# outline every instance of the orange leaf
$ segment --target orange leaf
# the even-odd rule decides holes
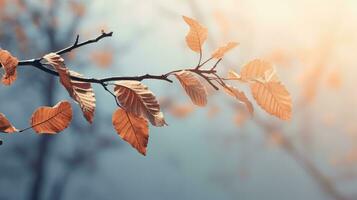
[[[249,100],[246,96],[245,93],[232,86],[226,84],[224,88],[224,91],[229,95],[235,98],[240,102],[244,103],[246,106],[248,110],[252,115],[254,111],[252,103]]]
[[[5,73],[2,78],[2,83],[5,85],[10,85],[16,80],[17,76],[16,68],[18,64],[18,60],[17,58],[12,56],[8,51],[0,49],[0,64],[3,68],[4,66]]]
[[[117,132],[122,138],[123,139],[133,146],[138,152],[144,155],[146,155],[146,150],[148,142],[149,135],[148,131],[148,123],[146,119],[142,117],[137,116],[132,113],[127,112],[124,110],[120,108],[118,108],[113,114],[112,118],[112,122],[114,127]]]
[[[183,16],[184,21],[189,25],[190,29],[190,30],[186,37],[186,42],[190,49],[198,53],[202,51],[201,50],[203,44],[207,38],[208,32],[208,30],[196,21],[195,20],[185,16]]]
[[[264,110],[270,114],[274,115],[279,118],[284,120],[288,120],[291,118],[292,108],[292,102],[291,97],[289,93],[284,86],[279,82],[268,82],[266,83],[255,83],[251,84],[251,89],[254,97],[257,102]]]
[[[212,58],[220,59],[224,57],[225,53],[226,53],[237,46],[239,44],[235,42],[230,42],[226,44],[226,45],[219,48],[212,54]]]
[[[261,60],[257,59],[252,61],[245,65],[241,71],[240,77],[242,81],[246,81],[251,83],[250,87],[252,91],[254,99],[256,100],[259,106],[263,108],[266,112],[284,120],[288,120],[291,118],[292,110],[292,101],[291,97],[289,93],[279,80],[274,67],[268,62]]]
[[[43,134],[41,133],[54,134],[60,132],[68,127],[72,119],[72,108],[70,103],[66,101],[62,101],[53,107],[41,107],[36,110],[33,114],[31,120],[31,125],[33,129],[36,133]]]
[[[241,80],[246,81],[261,81],[265,82],[274,81],[278,81],[278,78],[275,72],[273,65],[268,62],[261,60],[257,59],[250,62],[244,66],[240,72]]]
[[[90,83],[73,80],[69,76],[79,77],[83,77],[82,75],[76,72],[68,70],[68,68],[64,66],[64,62],[62,58],[58,55],[54,53],[51,53],[43,57],[45,60],[54,67],[59,74],[61,83],[66,89],[71,97],[79,104],[84,116],[89,123],[93,123],[95,109],[96,105],[95,104],[96,101],[94,91]]]
[[[176,78],[178,79],[185,90],[187,94],[191,99],[194,104],[200,106],[205,106],[207,103],[207,93],[205,88],[200,81],[192,72],[183,70],[175,73]]]
[[[124,107],[126,111],[135,115],[138,116],[147,118],[154,126],[164,126],[166,123],[163,114],[160,110],[160,106],[153,93],[149,90],[147,86],[138,81],[116,81],[114,90],[118,100],[120,104]]]
[[[18,131],[9,121],[5,116],[4,114],[0,113],[0,132],[7,133],[11,133],[18,132]]]

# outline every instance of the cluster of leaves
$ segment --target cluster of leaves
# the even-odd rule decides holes
[[[114,128],[119,135],[142,154],[146,155],[149,133],[149,122],[154,126],[160,127],[167,125],[155,95],[140,80],[147,79],[159,79],[172,82],[168,77],[172,76],[176,77],[191,100],[195,105],[203,107],[207,104],[207,94],[205,86],[201,83],[200,76],[216,90],[220,87],[228,94],[246,105],[249,112],[253,114],[253,105],[244,93],[237,88],[226,83],[229,81],[249,84],[254,98],[265,111],[284,120],[290,119],[292,107],[290,95],[280,81],[273,66],[269,63],[261,60],[254,60],[245,65],[240,72],[230,71],[228,76],[224,78],[217,74],[216,68],[223,58],[226,52],[236,47],[238,43],[230,42],[214,51],[208,59],[202,62],[202,47],[208,37],[208,30],[195,20],[184,16],[184,20],[189,26],[190,30],[186,37],[186,43],[191,50],[199,54],[199,63],[193,68],[175,70],[160,76],[148,75],[129,78],[118,77],[102,79],[89,79],[76,72],[70,71],[60,53],[50,53],[39,59],[40,65],[45,67],[40,69],[58,75],[60,83],[67,91],[70,96],[80,107],[85,118],[89,123],[93,122],[96,105],[96,101],[92,83],[99,84],[114,97],[118,108],[113,114],[112,121]],[[21,130],[16,129],[7,119],[4,114],[0,113],[0,131],[6,133],[22,132],[31,128],[38,134],[56,134],[67,128],[72,120],[72,105],[67,101],[62,101],[53,107],[39,107],[32,115],[29,128]],[[3,85],[11,85],[16,79],[16,71],[19,61],[8,52],[0,49],[0,62],[4,72],[2,79]],[[69,48],[71,50],[89,43],[78,44],[78,36],[75,45]],[[212,60],[216,60],[213,66],[208,69],[202,69]],[[113,90],[109,90],[108,86],[113,86]]]

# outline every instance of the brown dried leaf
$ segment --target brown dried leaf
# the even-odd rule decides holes
[[[250,62],[244,66],[240,72],[241,80],[244,81],[258,81],[256,80],[263,82],[276,81],[280,81],[275,73],[275,70],[272,64],[268,62],[261,60],[257,59]],[[270,80],[265,80],[268,78]]]
[[[84,116],[89,123],[93,123],[96,105],[95,93],[90,83],[83,82],[79,81],[71,80],[72,88],[73,89],[67,88],[67,89],[72,98],[77,102],[78,102],[82,111]],[[71,76],[79,77],[83,77],[82,75],[73,71],[68,71]]]
[[[291,118],[292,110],[292,102],[291,97],[289,93],[284,86],[279,82],[274,82],[260,83],[259,82],[251,84],[251,88],[253,96],[259,105],[261,107],[270,114],[274,115],[279,118],[284,120],[288,120]]]
[[[160,110],[160,106],[153,93],[149,90],[147,86],[138,81],[116,81],[114,90],[116,95],[119,102],[125,109],[128,112],[138,116],[147,118],[154,126],[163,126],[167,124],[164,119],[163,114]]]
[[[0,49],[0,65],[4,68],[5,72],[5,73],[2,78],[2,83],[5,85],[10,85],[16,80],[17,76],[16,68],[18,64],[18,60],[17,58],[12,56],[8,51]]]
[[[185,16],[183,16],[184,21],[190,26],[190,30],[186,37],[186,42],[190,49],[198,53],[202,51],[201,50],[203,44],[207,38],[208,32],[208,30],[196,21],[195,20]]]
[[[113,114],[112,118],[112,122],[114,127],[117,132],[122,138],[123,139],[133,146],[138,152],[144,155],[146,155],[146,150],[148,142],[149,135],[148,124],[147,120],[145,118],[137,116],[132,113],[127,112],[124,110],[120,108],[118,108]]]
[[[192,72],[183,70],[182,71],[176,72],[175,75],[177,79],[178,79],[185,90],[187,94],[191,99],[194,104],[198,106],[205,106],[207,103],[207,93],[205,88],[197,77]]]
[[[237,46],[239,44],[236,42],[230,42],[228,43],[224,46],[221,47],[214,51],[213,55],[212,53],[212,58],[220,59],[224,57],[225,53],[226,53]]]
[[[18,131],[9,121],[4,114],[0,113],[0,132],[7,133],[11,133],[18,132]]]
[[[58,55],[54,53],[51,53],[43,57],[45,60],[54,67],[59,74],[61,84],[65,87],[69,94],[80,106],[84,116],[89,123],[93,123],[95,109],[96,105],[96,101],[94,91],[90,83],[73,80],[69,76],[79,77],[83,77],[82,75],[76,72],[68,70],[68,69],[64,64],[63,58]]]
[[[31,120],[31,125],[33,129],[36,133],[43,134],[41,133],[51,134],[55,134],[59,132],[60,132],[68,127],[72,119],[72,108],[70,103],[66,101],[61,101],[53,107],[41,107],[36,110],[33,114]]]
[[[246,96],[245,93],[232,86],[226,84],[224,88],[224,91],[229,95],[235,98],[240,102],[245,104],[248,110],[252,115],[254,111],[254,109],[252,104]]]

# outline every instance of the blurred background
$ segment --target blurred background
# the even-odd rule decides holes
[[[95,86],[97,101],[95,121],[92,127],[86,123],[78,107],[74,107],[75,114],[71,128],[55,136],[39,136],[31,131],[18,134],[0,134],[4,143],[0,148],[0,200],[25,199],[35,200],[116,199],[187,199],[292,200],[310,199],[319,200],[357,200],[357,94],[355,89],[357,38],[357,0],[224,0],[107,0],[103,1],[51,0],[0,0],[0,47],[9,51],[20,59],[27,59],[39,57],[72,44],[77,33],[84,40],[97,37],[101,30],[114,31],[114,36],[93,45],[80,48],[66,57],[68,67],[89,77],[103,77],[117,75],[161,74],[171,70],[195,65],[198,57],[186,47],[184,38],[188,30],[180,15],[185,15],[197,19],[209,29],[209,38],[204,47],[204,58],[208,57],[215,48],[229,41],[237,41],[241,45],[226,56],[219,69],[224,76],[229,68],[239,71],[242,65],[255,58],[265,59],[275,64],[279,75],[293,97],[293,117],[291,121],[285,122],[267,114],[255,104],[255,114],[251,119],[242,106],[222,93],[210,92],[209,104],[205,109],[193,107],[177,82],[170,84],[166,82],[152,80],[144,81],[161,100],[164,113],[169,126],[162,128],[150,127],[148,154],[145,158],[118,137],[111,124],[111,116],[116,107],[112,97],[100,87]],[[39,106],[52,106],[62,99],[69,99],[67,92],[61,87],[56,78],[30,67],[23,67],[18,70],[18,80],[10,87],[0,86],[0,109],[17,127],[26,128],[32,112]],[[248,93],[248,98],[254,100],[245,85],[237,85]]]

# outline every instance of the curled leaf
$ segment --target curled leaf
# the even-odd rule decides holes
[[[36,110],[33,114],[31,120],[31,126],[33,130],[37,133],[42,134],[42,133],[53,134],[60,132],[68,127],[72,119],[72,108],[70,103],[66,101],[61,101],[53,107],[41,107]]]
[[[160,110],[160,106],[156,98],[153,93],[149,90],[147,86],[138,81],[116,81],[114,90],[116,95],[119,102],[125,109],[128,112],[138,116],[147,118],[154,126],[164,126],[166,123],[164,119],[163,114]]]
[[[226,84],[224,88],[224,91],[229,95],[235,98],[240,102],[245,104],[248,110],[252,115],[254,111],[254,109],[252,104],[246,96],[245,93],[232,86]]]
[[[226,53],[237,46],[239,44],[236,42],[230,42],[228,43],[224,46],[221,47],[214,51],[213,55],[212,53],[212,58],[220,59],[224,57],[225,53]]]
[[[241,80],[244,81],[258,81],[263,82],[276,81],[280,81],[275,73],[275,70],[272,64],[266,61],[265,61],[257,59],[250,62],[244,66],[240,72]],[[266,81],[267,78],[269,78],[269,81]]]
[[[183,70],[182,71],[176,72],[175,75],[176,77],[180,82],[182,86],[185,90],[187,94],[191,99],[194,104],[198,106],[205,106],[207,103],[207,93],[205,88],[197,77],[192,72]]]
[[[4,68],[5,72],[2,78],[2,83],[5,85],[10,85],[16,80],[17,76],[17,74],[16,69],[18,64],[18,60],[17,58],[12,56],[8,51],[0,49],[0,65]]]
[[[208,30],[199,23],[193,19],[189,18],[190,17],[183,16],[184,21],[189,25],[190,29],[190,30],[186,37],[186,42],[189,48],[194,51],[198,53],[202,51],[201,50],[203,44],[206,40],[208,35]]]
[[[112,122],[115,129],[122,139],[123,139],[133,146],[140,153],[144,155],[146,155],[146,150],[148,142],[149,135],[148,124],[147,120],[145,118],[137,116],[132,113],[127,112],[124,110],[120,108],[118,108],[113,114],[112,118]]]
[[[253,95],[259,106],[263,108],[267,112],[279,118],[284,120],[288,120],[291,118],[292,110],[292,101],[291,97],[289,93],[284,86],[279,82],[269,82],[265,83],[255,83],[251,84],[251,88]]]
[[[18,132],[18,131],[9,121],[4,114],[0,113],[0,132],[7,133],[11,133]]]
[[[70,76],[77,77],[83,77],[82,75],[76,72],[67,69],[69,68],[65,67],[63,58],[58,55],[59,54],[51,53],[43,57],[47,62],[54,67],[59,74],[61,83],[66,89],[71,97],[79,104],[84,116],[89,123],[93,123],[95,109],[96,105],[96,101],[94,91],[90,83],[78,81],[76,80],[72,80]]]
[[[93,89],[90,83],[72,80],[71,79],[71,83],[72,87],[67,88],[67,90],[72,98],[79,104],[84,116],[89,123],[92,123],[94,119],[94,116],[96,104],[95,94]],[[78,73],[73,71],[69,71],[70,76],[79,77],[83,78],[83,76],[82,75]]]

